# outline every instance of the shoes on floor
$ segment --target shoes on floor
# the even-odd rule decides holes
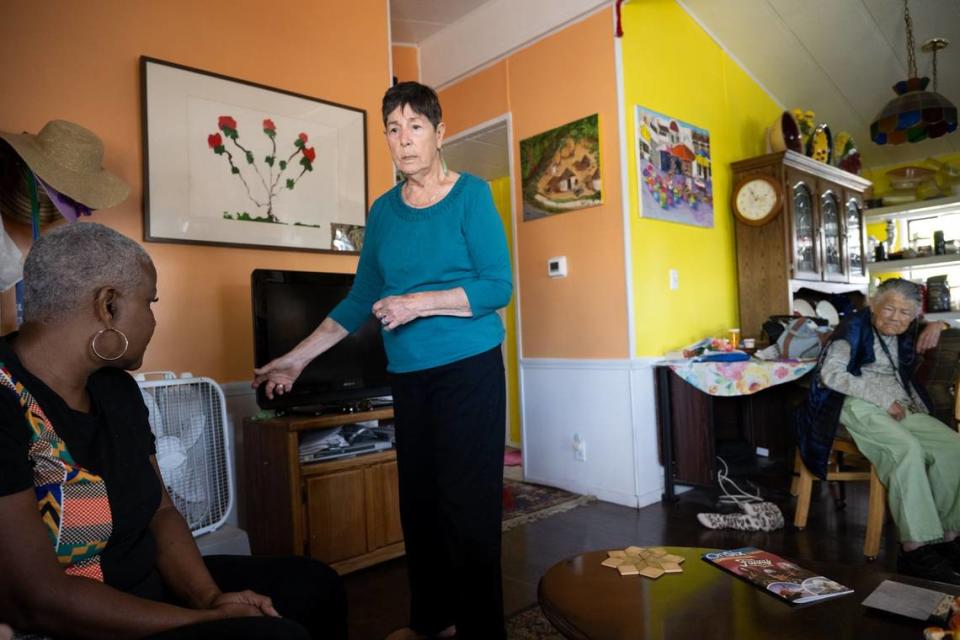
[[[939,543],[931,545],[940,556],[948,560],[954,571],[960,573],[960,538],[957,538],[952,541]]]
[[[950,561],[939,553],[933,544],[927,544],[913,551],[908,552],[901,550],[898,556],[897,565],[899,573],[910,576],[925,579],[960,585],[960,574],[955,570]]]

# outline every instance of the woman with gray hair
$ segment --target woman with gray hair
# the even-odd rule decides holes
[[[157,301],[155,268],[141,245],[104,226],[85,222],[61,227],[37,239],[24,264],[24,323],[19,332],[0,338],[0,572],[0,619],[20,632],[58,637],[105,638],[273,638],[346,637],[345,598],[336,574],[327,566],[304,558],[268,559],[219,556],[202,558],[189,530],[166,491],[157,466],[155,444],[139,387],[124,370],[139,368],[156,324],[151,305]]]
[[[887,488],[890,511],[899,531],[901,546],[897,567],[901,573],[960,585],[960,434],[929,415],[931,405],[924,390],[912,378],[918,343],[918,318],[922,300],[917,284],[897,278],[882,282],[868,308],[850,317],[837,327],[815,373],[807,403],[797,413],[798,446],[805,465],[815,474],[824,479],[829,451],[839,423],[843,424],[864,456],[872,462],[882,483]]]

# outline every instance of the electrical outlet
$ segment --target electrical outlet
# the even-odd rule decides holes
[[[678,290],[679,286],[679,280],[678,271],[675,269],[669,269],[669,288],[672,290]]]
[[[582,462],[586,462],[586,445],[585,441],[581,435],[576,432],[573,436],[573,441],[574,457],[575,461]]]

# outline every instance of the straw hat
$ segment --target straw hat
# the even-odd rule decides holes
[[[29,170],[27,166],[10,145],[0,139],[0,213],[15,221],[30,224],[32,219],[31,202],[26,181]],[[37,191],[39,208],[39,221],[41,225],[49,223],[59,217],[59,212],[49,198],[43,188],[38,187]]]
[[[122,202],[129,194],[129,185],[102,167],[104,149],[102,141],[92,132],[74,123],[61,120],[47,122],[37,135],[0,132],[0,139],[4,139],[28,167],[47,184],[62,194],[93,209],[109,208]],[[22,215],[24,203],[29,220],[30,203],[23,177],[23,171],[11,171],[10,157],[4,159],[0,181],[0,198],[11,208],[10,213]],[[50,220],[57,214],[55,208],[44,195],[41,199],[51,211]],[[22,185],[11,193],[9,189],[18,183]]]

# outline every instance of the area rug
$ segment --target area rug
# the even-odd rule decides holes
[[[535,604],[510,616],[506,621],[507,636],[508,640],[562,640],[563,636],[559,634],[546,618],[539,606]]]
[[[502,531],[507,531],[518,526],[576,508],[595,500],[595,496],[581,495],[553,488],[504,478],[504,505]]]

